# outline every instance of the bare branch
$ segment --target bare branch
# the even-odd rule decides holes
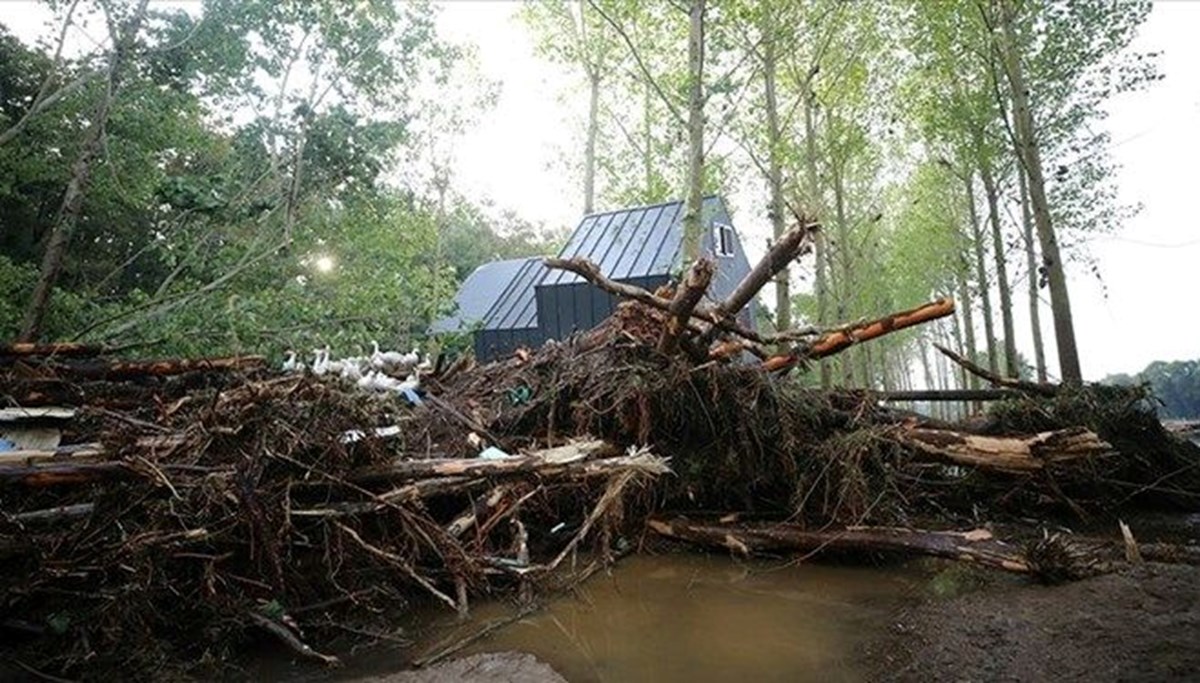
[[[644,77],[667,107],[679,125],[684,125],[686,120],[679,108],[660,86],[642,59],[638,50],[622,26],[613,18],[594,0],[588,0],[588,4],[599,13],[602,18],[616,31],[628,48]]]

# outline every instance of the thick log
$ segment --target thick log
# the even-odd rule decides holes
[[[535,472],[552,473],[562,471],[565,466],[591,458],[606,458],[620,453],[620,448],[605,441],[596,440],[572,443],[561,447],[541,451],[528,455],[496,460],[474,458],[452,459],[436,459],[401,461],[387,466],[367,468],[351,474],[348,479],[356,483],[392,482],[440,477],[497,477]]]
[[[1107,456],[1114,453],[1114,448],[1087,429],[1077,428],[1045,432],[1030,436],[1001,437],[976,435],[945,430],[910,428],[894,432],[893,438],[920,453],[945,462],[1014,474],[1032,474],[1056,463]]]
[[[934,343],[935,348],[965,370],[987,381],[995,386],[1011,389],[1027,394],[1045,397],[1055,396],[1058,392],[1058,385],[1035,383],[1013,378],[1006,378],[991,372],[979,366],[945,347]]]
[[[54,449],[38,450],[15,450],[0,453],[0,472],[5,472],[7,467],[38,466],[45,467],[51,464],[65,464],[99,460],[117,455],[105,449],[99,442],[84,443],[60,446]],[[134,443],[133,448],[137,451],[152,453],[158,451],[175,447],[184,442],[184,436],[180,434],[168,434],[164,435],[141,437]]]
[[[980,529],[964,532],[944,532],[885,527],[864,527],[819,531],[807,530],[792,524],[726,524],[697,522],[682,518],[669,519],[652,519],[648,521],[649,528],[661,536],[698,544],[726,548],[742,554],[789,551],[818,553],[825,551],[893,552],[932,556],[965,561],[1019,573],[1031,573],[1031,567],[1021,550],[995,539],[989,531]]]
[[[845,327],[826,333],[810,343],[798,345],[791,353],[772,357],[763,362],[762,369],[770,371],[788,369],[807,359],[816,359],[833,355],[857,343],[869,341],[893,332],[951,315],[955,310],[953,300],[943,298],[910,310],[894,313],[879,319]]]
[[[107,350],[104,346],[72,342],[59,342],[55,343],[15,343],[0,345],[0,356],[15,356],[19,357],[38,356],[95,356],[102,355]]]
[[[882,401],[990,401],[1010,399],[1022,396],[1020,392],[1004,389],[950,389],[948,390],[928,390],[894,391],[879,392],[875,395]]]
[[[658,351],[669,355],[675,353],[679,348],[679,339],[686,329],[692,313],[707,291],[716,270],[714,261],[702,257],[693,263],[680,285],[667,310],[670,316],[658,346]]]
[[[48,366],[57,376],[70,379],[93,380],[125,380],[146,377],[161,377],[185,374],[194,372],[235,371],[245,372],[264,368],[266,364],[264,356],[241,356],[235,357],[192,359],[167,359],[148,361],[114,361],[90,360],[68,363],[53,363]]]
[[[100,462],[98,463],[57,463],[20,467],[0,467],[0,485],[19,484],[31,487],[48,487],[60,485],[72,485],[103,480],[130,478],[140,476],[135,470],[120,462]]]
[[[53,449],[41,450],[16,450],[0,452],[0,466],[14,466],[33,465],[40,462],[51,461],[80,461],[101,459],[106,453],[100,443],[85,443],[62,446]]]

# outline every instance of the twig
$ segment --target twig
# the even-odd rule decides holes
[[[253,611],[245,612],[253,622],[275,636],[296,653],[306,658],[318,660],[329,666],[340,666],[341,662],[336,656],[320,653],[301,641],[293,632],[281,624],[263,615]]]
[[[412,666],[418,669],[439,662],[508,625],[516,622],[540,610],[541,605],[529,605],[522,608],[513,615],[492,621],[473,633],[439,650],[432,654],[413,661]]]
[[[331,523],[349,536],[365,550],[374,555],[397,565],[410,577],[434,596],[446,604],[452,609],[457,610],[458,606],[454,599],[440,591],[427,580],[419,575],[404,559],[399,556],[379,548],[367,542],[354,530],[339,522]]]

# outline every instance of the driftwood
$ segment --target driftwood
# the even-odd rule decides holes
[[[950,463],[1015,474],[1028,474],[1040,471],[1056,463],[1106,456],[1114,453],[1114,448],[1088,429],[1078,428],[1045,432],[1030,436],[1015,436],[1003,437],[978,435],[942,430],[911,428],[897,431],[893,438],[921,453]]]
[[[227,371],[251,371],[265,368],[266,362],[263,356],[237,356],[233,357],[192,359],[168,359],[148,361],[127,361],[91,359],[68,363],[51,363],[48,367],[57,376],[71,379],[116,381],[150,377],[164,377],[196,372]]]
[[[50,465],[60,465],[101,460],[115,455],[100,444],[95,442],[59,446],[53,449],[41,450],[14,450],[0,453],[0,475],[14,467],[34,467]],[[134,450],[149,453],[178,446],[184,441],[184,436],[176,434],[141,437],[131,446]]]
[[[1045,397],[1051,397],[1056,395],[1059,389],[1057,385],[1030,382],[1014,378],[1006,378],[991,372],[983,368],[945,347],[934,343],[935,348],[965,370],[989,382],[995,386],[1011,389],[1027,394]]]
[[[871,340],[893,332],[951,315],[954,311],[953,300],[943,298],[910,310],[894,313],[879,319],[843,327],[827,333],[810,342],[797,345],[791,352],[774,356],[764,361],[761,367],[767,371],[787,370],[808,359],[817,359],[836,354],[857,343]]]
[[[0,485],[19,484],[30,487],[48,487],[62,485],[72,485],[110,479],[132,478],[139,476],[137,472],[122,462],[87,462],[62,464],[56,463],[41,465],[6,467],[0,467]]]
[[[493,488],[487,495],[472,501],[468,508],[451,522],[446,528],[447,535],[454,537],[460,537],[469,530],[477,525],[478,519],[485,516],[501,505],[511,491],[511,486],[502,484]]]
[[[882,401],[989,401],[1010,399],[1024,395],[1019,392],[1007,389],[949,389],[945,390],[902,390],[877,392],[876,396]]]
[[[716,267],[711,259],[699,259],[694,262],[681,283],[668,308],[669,318],[666,327],[658,344],[658,351],[667,354],[671,354],[678,350],[681,336],[684,332],[694,310],[705,294],[712,280]]]
[[[826,551],[895,552],[933,556],[966,561],[1019,573],[1031,573],[1031,567],[1020,549],[995,539],[989,530],[980,529],[964,532],[944,532],[885,527],[861,527],[822,531],[807,530],[794,524],[734,524],[704,523],[681,518],[667,520],[653,519],[648,521],[649,528],[661,536],[703,545],[723,547],[741,554],[784,551],[818,553]]]
[[[15,343],[0,345],[0,357],[7,356],[27,357],[32,356],[96,356],[104,353],[108,350],[102,346],[74,342],[38,343]]]
[[[567,465],[591,458],[603,458],[620,453],[620,448],[607,442],[595,440],[578,442],[528,455],[494,460],[475,458],[414,460],[396,462],[391,465],[366,469],[355,472],[349,479],[359,484],[389,481],[400,481],[444,477],[491,477],[538,472],[559,472]]]

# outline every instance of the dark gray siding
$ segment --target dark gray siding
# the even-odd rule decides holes
[[[522,346],[537,348],[544,342],[545,338],[540,336],[537,324],[537,312],[535,294],[535,285],[549,273],[539,256],[525,261],[503,290],[493,294],[495,302],[485,315],[480,329],[476,332],[474,342],[476,357],[483,361],[491,360],[508,354]]]
[[[563,340],[575,333],[592,329],[612,314],[618,302],[617,298],[585,281],[564,284],[538,286],[536,294],[539,322],[538,331],[542,338]],[[667,282],[667,275],[627,279],[623,281],[652,291]]]

